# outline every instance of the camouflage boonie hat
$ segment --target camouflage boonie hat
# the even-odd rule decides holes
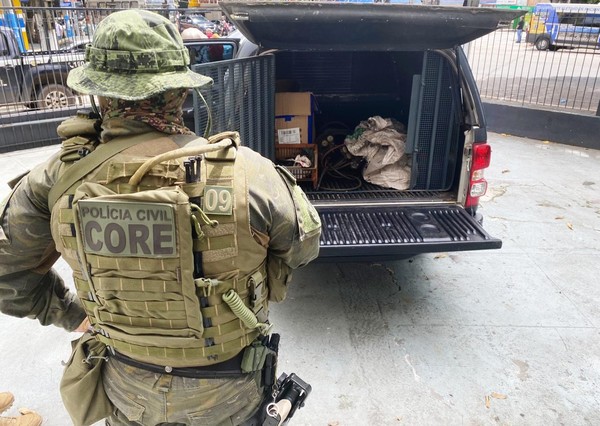
[[[85,64],[70,71],[67,81],[68,86],[81,93],[130,100],[139,100],[149,98],[157,94],[171,89],[186,88],[198,88],[211,83],[213,79],[191,71],[188,67],[190,63],[189,54],[183,43],[182,39],[175,27],[169,20],[156,13],[144,10],[134,9],[113,13],[102,20],[97,27],[91,44],[86,47]]]

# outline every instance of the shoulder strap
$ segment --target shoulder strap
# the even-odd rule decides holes
[[[77,161],[75,165],[62,174],[49,191],[48,205],[51,212],[54,205],[59,198],[73,185],[99,166],[109,159],[128,148],[140,143],[159,137],[156,132],[150,132],[131,137],[122,137],[101,145],[88,155]]]

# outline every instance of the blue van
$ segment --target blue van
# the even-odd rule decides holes
[[[591,48],[596,49],[600,48],[600,5],[564,3],[539,3],[534,7],[526,41],[535,45],[538,50],[556,50],[560,48]]]

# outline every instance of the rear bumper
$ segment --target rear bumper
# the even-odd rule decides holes
[[[395,258],[403,258],[423,253],[493,249],[501,248],[502,241],[489,235],[482,227],[475,218],[468,214],[461,206],[443,206],[411,207],[357,208],[334,208],[324,209],[319,212],[323,225],[320,243],[320,258]]]

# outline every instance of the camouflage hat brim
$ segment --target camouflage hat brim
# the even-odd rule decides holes
[[[139,74],[120,74],[94,70],[87,63],[70,71],[67,80],[67,85],[79,93],[130,100],[139,100],[148,98],[168,90],[182,88],[200,88],[213,83],[211,78],[194,72],[190,70],[161,73],[145,73],[143,77]]]

